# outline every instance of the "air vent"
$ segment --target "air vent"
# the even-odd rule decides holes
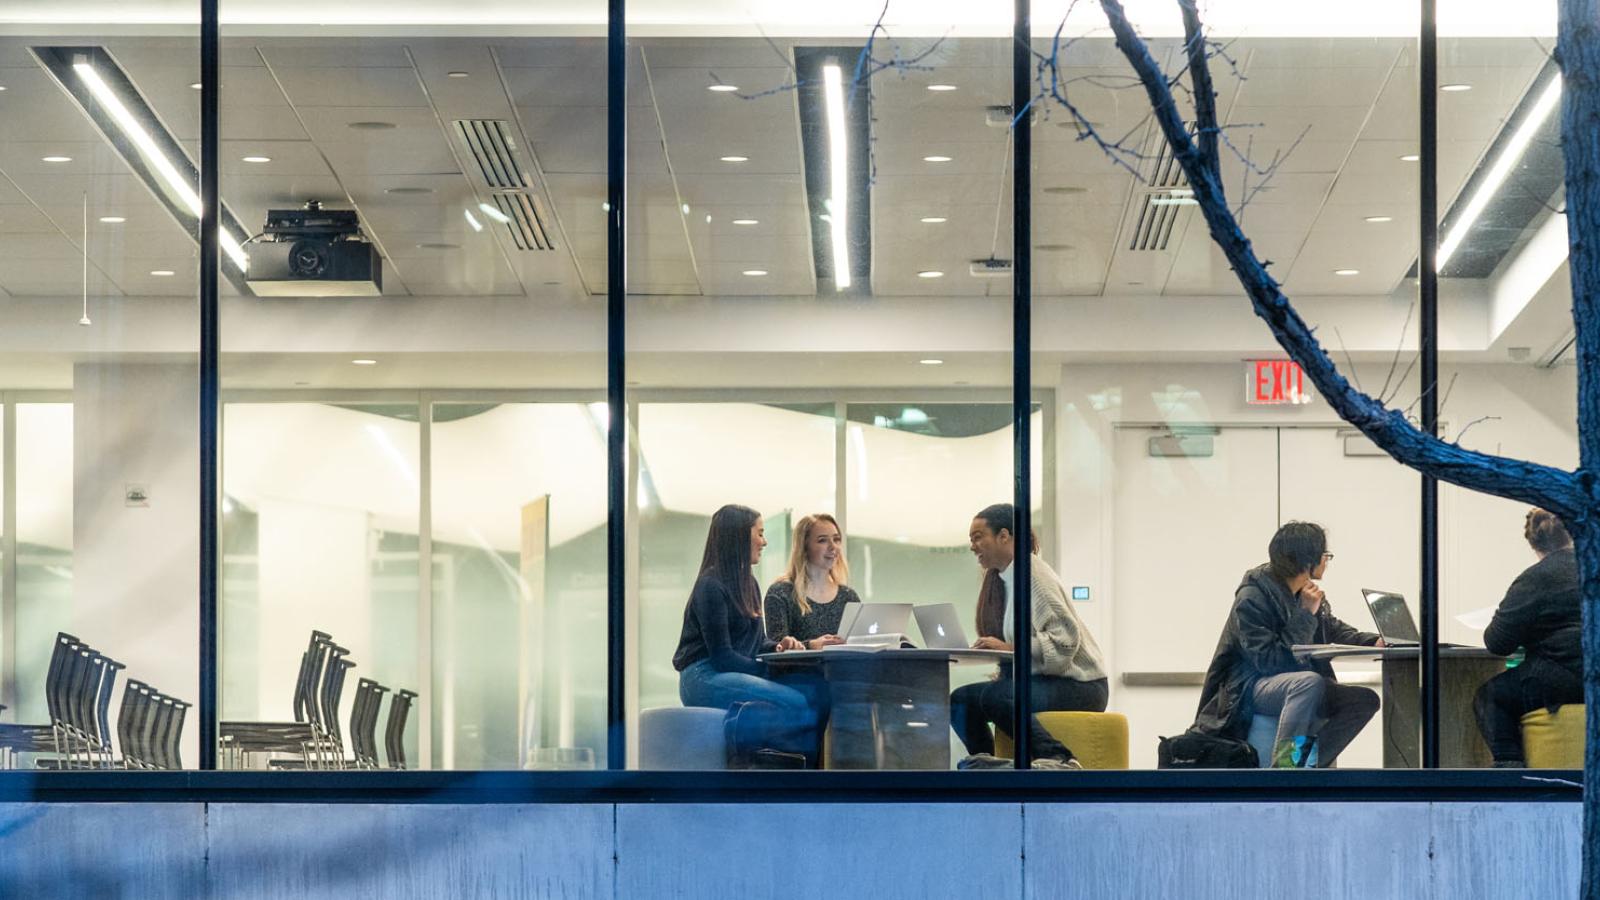
[[[493,202],[510,221],[507,225],[518,248],[522,250],[553,250],[545,224],[547,217],[538,198],[522,192],[503,192],[493,195]]]
[[[1166,251],[1174,228],[1184,209],[1195,204],[1185,176],[1161,131],[1152,125],[1147,134],[1141,157],[1140,171],[1143,193],[1136,201],[1139,205],[1139,215],[1129,240],[1129,249],[1135,251]]]
[[[539,198],[531,191],[532,182],[519,163],[510,124],[505,120],[455,120],[456,131],[476,165],[476,172],[490,192],[493,204],[500,212],[513,242],[520,250],[550,250],[555,248],[546,224],[550,219]]]

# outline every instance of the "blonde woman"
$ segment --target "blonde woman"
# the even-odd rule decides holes
[[[847,603],[860,601],[858,595],[847,585],[848,573],[840,528],[832,515],[814,514],[801,518],[796,526],[787,571],[771,585],[765,597],[764,610],[767,638],[776,641],[792,636],[811,650],[844,642],[837,632]]]

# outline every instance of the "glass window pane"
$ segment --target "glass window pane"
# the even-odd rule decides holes
[[[104,5],[69,1],[49,6],[44,18],[14,26],[0,45],[0,136],[0,288],[7,298],[0,325],[7,363],[1,385],[16,404],[16,485],[4,498],[15,518],[15,566],[7,569],[5,633],[7,721],[36,727],[33,748],[16,765],[193,767],[198,763],[199,425],[197,265],[198,112],[198,4],[167,4],[160,21],[132,29],[105,26]],[[57,702],[73,682],[87,686],[74,707]],[[82,736],[63,754],[52,736],[69,732]],[[154,724],[149,733],[130,728],[141,715]]]

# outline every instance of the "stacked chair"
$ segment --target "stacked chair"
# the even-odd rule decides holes
[[[219,758],[228,766],[247,767],[250,753],[293,754],[289,757],[269,760],[271,768],[320,770],[379,767],[376,728],[383,697],[390,689],[369,678],[358,679],[348,727],[352,756],[345,757],[345,737],[338,715],[348,672],[356,666],[346,649],[336,644],[328,633],[314,630],[302,658],[294,692],[292,722],[219,722]],[[403,734],[410,705],[416,694],[407,690],[393,694],[385,738],[390,768],[404,768]]]
[[[134,768],[180,769],[179,748],[183,723],[189,704],[130,679],[118,715],[117,741],[123,748],[123,759],[117,759],[113,746],[110,707],[118,674],[125,666],[64,631],[56,636],[46,676],[46,704],[50,720],[48,725],[0,725],[0,760],[10,767],[17,752],[40,754],[39,767],[59,769]]]
[[[179,748],[184,719],[191,704],[165,694],[140,681],[130,680],[125,688],[118,723],[118,740],[123,752],[122,767],[133,769],[182,769]]]

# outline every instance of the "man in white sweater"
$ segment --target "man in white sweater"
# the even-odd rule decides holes
[[[1031,557],[1031,704],[1035,713],[1054,710],[1105,711],[1108,698],[1108,686],[1100,650],[1071,605],[1059,576],[1040,557]],[[978,605],[976,648],[1009,651],[1014,648],[1013,607],[1013,571],[1018,543],[1013,534],[1015,514],[1012,504],[995,504],[979,512],[969,528],[969,546],[986,574]],[[997,679],[958,688],[951,696],[951,725],[972,756],[992,755],[994,746],[990,725],[1011,735],[1015,694],[1010,661],[1002,662]],[[1034,720],[1030,720],[1030,748],[1034,759],[1072,761],[1072,753]],[[1037,553],[1036,540],[1030,540],[1030,548]]]

